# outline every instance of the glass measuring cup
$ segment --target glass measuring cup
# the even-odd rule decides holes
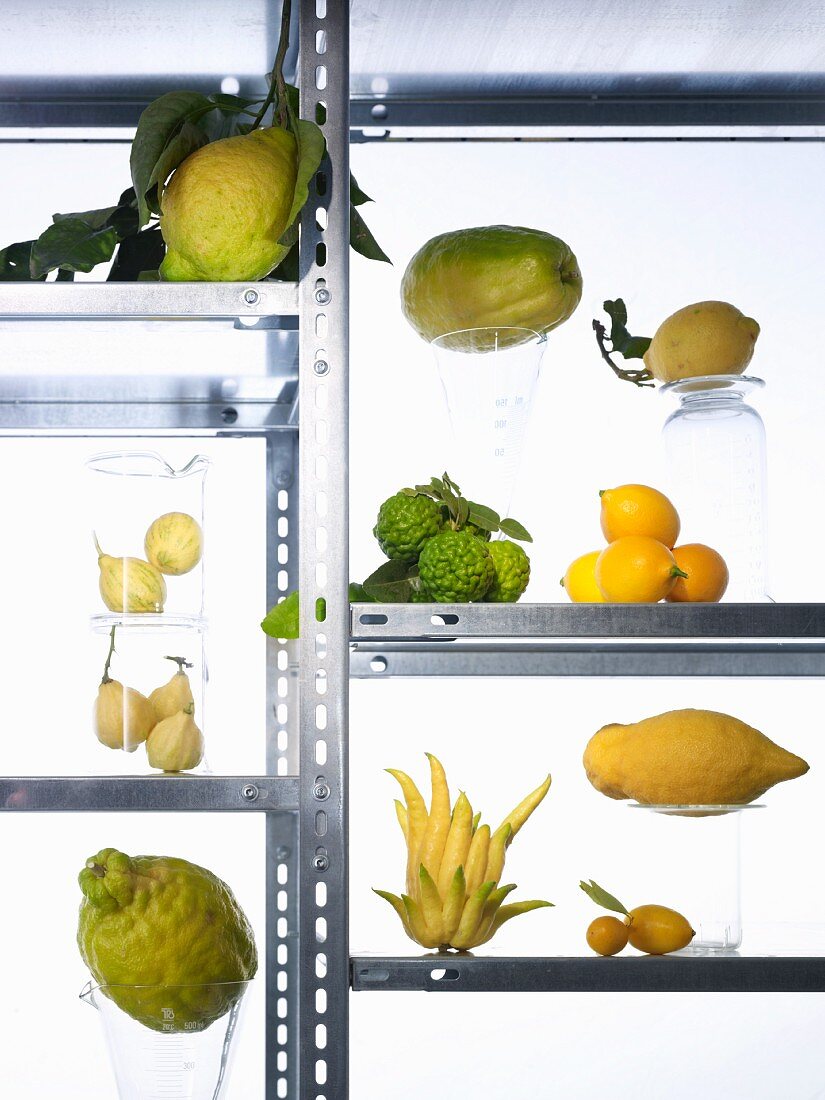
[[[495,509],[503,517],[507,515],[521,462],[534,392],[546,343],[544,335],[525,328],[500,326],[461,330],[440,336],[432,342],[454,439],[455,454],[448,471],[470,495]]]
[[[220,1100],[225,1094],[230,1074],[233,1042],[239,1027],[250,982],[219,983],[197,986],[101,986],[89,981],[80,994],[81,1000],[99,1010],[120,1100]],[[111,994],[128,996],[130,1005],[149,1023],[141,1023],[120,1009]],[[183,1020],[172,1005],[188,1002],[203,1005],[203,1012],[187,1011]]]

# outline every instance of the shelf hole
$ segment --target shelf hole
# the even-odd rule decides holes
[[[283,754],[287,750],[289,741],[288,732],[285,730],[280,730],[277,739],[277,747],[279,752]]]
[[[316,219],[316,225],[319,231],[323,232],[327,229],[328,223],[328,212],[326,208],[322,206],[318,206],[315,213]]]
[[[327,38],[325,30],[318,30],[316,34],[315,44],[316,48],[316,53],[319,55],[324,55],[327,51]]]
[[[288,975],[284,972],[282,972],[277,975],[276,983],[278,992],[286,992],[288,987]]]
[[[325,953],[317,953],[315,960],[315,974],[317,978],[322,979],[326,977],[327,973],[327,957]]]
[[[460,976],[460,972],[455,969],[441,969],[435,969],[430,972],[430,976],[433,981],[453,981],[458,980]]]
[[[315,334],[317,338],[325,339],[328,333],[328,320],[326,314],[317,314],[315,320]]]
[[[361,614],[359,617],[360,624],[365,625],[386,625],[388,621],[388,616],[383,614]]]
[[[288,1029],[286,1025],[282,1024],[277,1026],[276,1035],[276,1041],[278,1045],[285,1046],[288,1040]]]
[[[282,863],[278,865],[277,872],[277,882],[281,885],[285,885],[288,880],[288,869],[287,865]]]
[[[316,175],[316,190],[319,196],[326,196],[328,183],[326,173],[324,172],[318,172]]]
[[[326,1061],[322,1059],[317,1059],[315,1066],[315,1079],[317,1084],[322,1085],[326,1083],[327,1079],[327,1065]]]
[[[325,244],[323,242],[319,242],[316,247],[316,265],[322,268],[326,266],[326,260],[327,252]]]
[[[326,103],[322,101],[317,101],[315,109],[315,118],[316,124],[320,127],[325,125],[327,118],[327,112]]]
[[[323,740],[317,740],[315,747],[315,755],[316,763],[320,766],[324,766],[327,761],[327,743]]]
[[[315,894],[316,906],[320,909],[325,908],[327,901],[327,887],[325,882],[318,882],[316,885]]]
[[[283,1019],[287,1018],[288,1007],[286,998],[282,997],[277,999],[277,1005],[276,1009],[278,1018]]]
[[[316,514],[320,517],[326,517],[328,509],[328,499],[325,491],[321,490],[316,493],[315,500],[315,506]]]
[[[325,1025],[320,1024],[316,1026],[315,1037],[315,1044],[317,1049],[322,1050],[326,1049],[327,1043],[327,1030]]]
[[[279,570],[277,576],[277,582],[279,591],[284,592],[288,589],[289,583],[289,578],[287,570]]]
[[[390,976],[389,971],[385,969],[375,968],[359,969],[359,976],[362,981],[367,982],[375,982],[375,983],[388,981]]]
[[[315,575],[316,573],[316,586],[320,589],[326,588],[328,575],[326,564],[323,562],[318,562],[316,565]],[[325,614],[323,618],[318,618],[318,621],[325,621]]]
[[[288,688],[288,682],[286,677],[278,677],[277,692],[279,697],[283,698],[287,696]]]
[[[431,624],[435,626],[453,626],[459,624],[459,617],[457,614],[445,613],[431,616]]]
[[[315,830],[316,836],[321,837],[325,836],[327,831],[327,819],[325,811],[317,811],[315,819]]]
[[[285,939],[288,933],[288,922],[286,918],[282,917],[277,920],[276,930],[278,938]]]
[[[276,1060],[277,1068],[280,1073],[285,1073],[288,1063],[287,1051],[279,1051]]]
[[[318,634],[316,637],[315,648],[316,656],[321,660],[325,659],[327,652],[327,638],[325,634]]]
[[[327,708],[325,704],[317,704],[315,712],[315,716],[316,728],[321,731],[326,730],[328,717],[327,712]]]
[[[319,91],[323,91],[327,86],[327,67],[324,65],[320,65],[316,67],[315,74],[315,86]]]
[[[316,992],[315,1003],[316,1001],[316,1013],[323,1016],[326,1012],[327,1006],[327,995],[325,989],[318,989]]]
[[[284,565],[288,563],[288,553],[289,555],[288,547],[284,542],[278,545],[277,556],[278,564]]]
[[[382,103],[373,105],[370,112],[372,118],[378,120],[386,119],[388,114],[388,109],[386,105]]]
[[[289,529],[289,522],[287,518],[283,516],[278,518],[277,531],[278,535],[281,539],[285,539],[287,537]]]
[[[281,490],[278,492],[277,503],[278,509],[283,512],[288,509],[289,501],[289,493],[285,490]]]
[[[326,670],[318,670],[315,677],[316,683],[316,694],[325,695],[327,691],[327,675]]]
[[[282,912],[286,911],[288,900],[286,890],[278,890],[276,897],[277,909]]]
[[[327,936],[327,922],[325,918],[319,916],[315,923],[316,942],[320,944],[326,942]]]
[[[327,0],[316,0],[316,16],[318,19],[322,19],[326,18],[327,12]]]
[[[375,673],[382,673],[386,671],[388,666],[388,662],[386,658],[379,656],[371,658],[370,665],[371,671]]]
[[[278,650],[277,659],[277,666],[279,671],[283,671],[287,670],[289,657],[286,648],[282,648]]]
[[[281,966],[286,966],[288,959],[288,945],[284,943],[278,945],[277,952],[277,963]]]
[[[315,541],[316,551],[323,553],[327,551],[328,539],[326,528],[321,527],[321,528],[316,529],[316,536]]]
[[[325,446],[327,442],[327,423],[323,419],[316,422],[316,441],[320,446]]]
[[[287,1089],[288,1087],[286,1078],[281,1078],[277,1084],[277,1094],[278,1100],[284,1100],[287,1096]]]
[[[315,617],[317,622],[324,622],[326,618],[326,599],[322,597],[316,598],[315,609]]]
[[[280,776],[284,776],[288,774],[288,761],[284,758],[280,758],[277,763],[277,774]]]

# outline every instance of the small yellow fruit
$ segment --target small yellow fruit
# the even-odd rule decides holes
[[[117,680],[110,679],[100,685],[93,713],[93,727],[98,740],[111,749],[123,749],[131,753],[146,740],[155,723],[155,715],[149,700],[133,688],[125,687]]]
[[[577,603],[605,603],[605,597],[597,585],[595,577],[595,566],[601,552],[597,550],[578,557],[569,565],[561,583],[571,601]]]
[[[674,506],[664,494],[648,486],[639,484],[626,484],[600,492],[601,508],[601,527],[607,542],[611,543],[619,538],[632,535],[653,538],[671,549],[675,544],[680,531],[680,519]]]
[[[148,697],[149,701],[153,708],[157,723],[191,707],[190,714],[194,715],[194,700],[190,682],[186,673],[182,669],[173,675],[167,683],[153,690]]]
[[[179,772],[193,769],[202,761],[204,748],[204,739],[190,712],[184,710],[160,721],[152,730],[146,743],[149,766],[168,772]]]
[[[655,603],[666,597],[673,587],[676,577],[682,575],[670,550],[663,544],[652,538],[641,536],[625,536],[614,541],[600,554],[595,567],[595,579],[607,602],[612,603]]]
[[[610,724],[596,732],[585,747],[583,762],[589,781],[599,791],[612,799],[632,799],[648,805],[734,805],[750,803],[775,784],[801,776],[809,770],[806,761],[780,747],[758,730],[731,716],[710,710],[675,710],[631,724]]]
[[[723,558],[718,552],[703,544],[686,544],[673,549],[673,555],[678,567],[686,573],[687,577],[678,577],[666,598],[670,602],[719,602],[727,589],[729,578],[728,568]]]
[[[150,525],[145,537],[145,552],[150,563],[163,574],[176,576],[188,573],[198,564],[202,555],[202,528],[192,516],[182,512],[170,512],[159,517]]]
[[[163,611],[166,595],[166,585],[163,577],[153,565],[141,559],[133,557],[114,557],[103,553],[96,541],[100,574],[99,581],[100,592],[107,609],[120,613],[159,613]]]
[[[742,374],[752,358],[760,327],[754,319],[743,315],[734,305],[718,301],[704,301],[687,306],[668,317],[658,328],[644,357],[644,364],[657,380],[668,382],[693,377],[730,374]]]
[[[628,942],[629,932],[628,926],[616,917],[610,916],[601,916],[594,919],[589,926],[586,933],[586,939],[589,947],[598,954],[604,956],[612,956],[624,949]]]
[[[628,927],[628,938],[631,946],[640,951],[652,955],[661,955],[680,950],[688,946],[696,934],[686,918],[676,911],[664,906],[647,904],[632,909],[625,921]]]

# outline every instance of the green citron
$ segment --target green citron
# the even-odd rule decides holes
[[[418,560],[421,584],[435,602],[446,603],[461,603],[479,601],[483,599],[494,579],[495,571],[488,545],[467,530],[455,531],[449,528],[427,541]]]
[[[441,505],[427,496],[420,494],[412,496],[399,492],[382,503],[373,532],[383,552],[388,558],[400,560],[411,564],[417,561],[426,541],[440,532],[445,522]]]
[[[403,314],[420,336],[428,341],[463,330],[495,326],[518,327],[544,333],[562,324],[577,308],[582,294],[582,279],[576,257],[565,242],[549,233],[529,228],[500,225],[459,230],[433,237],[412,257],[402,278],[401,295]],[[466,347],[454,340],[449,345],[456,350],[479,350],[470,343]]]
[[[83,897],[80,908],[77,937],[80,954],[104,994],[135,1020],[155,1031],[186,1032],[204,1030],[231,1009],[243,994],[242,983],[253,978],[257,969],[257,953],[252,928],[229,887],[209,870],[182,859],[160,856],[130,856],[108,847],[90,858],[78,878]]]
[[[730,303],[719,301],[703,301],[686,306],[670,316],[659,326],[644,356],[644,364],[657,380],[664,382],[678,381],[686,378],[743,373],[751,360],[760,331],[759,324]]]
[[[491,542],[488,547],[495,571],[493,580],[485,596],[485,602],[497,602],[504,603],[517,602],[526,589],[530,578],[530,559],[521,546],[509,540],[497,540]]]
[[[168,250],[159,270],[163,279],[170,281],[249,281],[264,278],[286,255],[289,249],[279,241],[287,227],[296,185],[297,147],[293,134],[275,127],[210,143],[189,155],[176,170],[162,196],[160,228]]]

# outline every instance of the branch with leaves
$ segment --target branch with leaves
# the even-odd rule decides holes
[[[627,329],[627,311],[623,299],[618,299],[614,301],[608,300],[602,304],[611,320],[611,330],[609,336],[605,327],[597,318],[593,320],[592,325],[602,357],[619,379],[630,382],[641,388],[653,387],[653,374],[647,369],[629,369],[620,367],[611,357],[612,354],[621,354],[624,359],[642,359],[651,342],[651,338],[631,336]],[[606,345],[609,341],[611,346],[609,351]]]

